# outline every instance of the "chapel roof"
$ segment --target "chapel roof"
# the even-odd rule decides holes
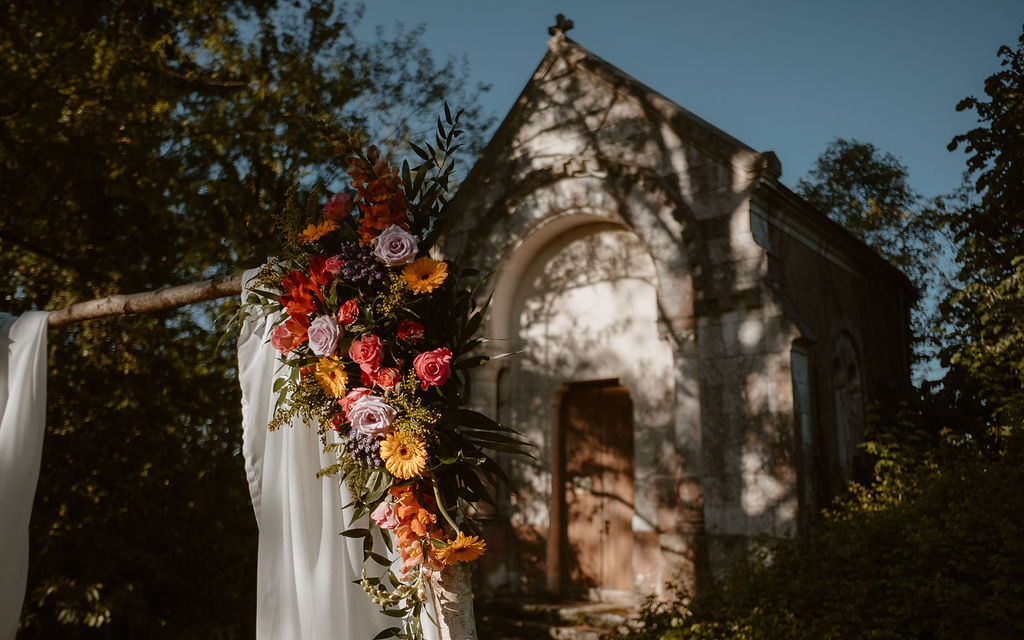
[[[473,170],[477,169],[489,157],[506,147],[508,138],[513,135],[520,125],[523,114],[530,109],[534,87],[545,80],[558,60],[568,61],[572,67],[585,70],[602,79],[612,86],[635,96],[643,101],[650,115],[663,121],[679,134],[702,144],[705,148],[717,149],[724,160],[738,152],[759,155],[756,150],[678,104],[565,35],[563,30],[551,27],[547,51],[514,103],[481,153],[479,162],[475,163]],[[777,175],[782,173],[774,154],[767,152],[773,156],[773,172]]]
[[[561,60],[566,62],[573,73],[582,70],[605,81],[614,90],[630,94],[643,104],[647,115],[660,124],[666,125],[681,137],[697,145],[705,152],[727,164],[737,156],[748,156],[749,168],[762,178],[754,181],[755,191],[781,203],[848,251],[860,256],[871,268],[899,281],[902,287],[916,293],[916,289],[906,275],[845,228],[829,218],[781,182],[782,166],[773,151],[760,152],[695,114],[565,35],[572,23],[559,14],[557,24],[549,29],[548,49],[514,103],[484,147],[459,190],[473,192],[476,183],[490,180],[495,163],[502,162],[525,118],[534,106],[535,88],[549,78],[555,65]]]

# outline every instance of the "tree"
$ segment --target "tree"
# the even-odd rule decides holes
[[[443,97],[468,108],[468,138],[479,144],[482,127],[475,91],[467,90],[458,64],[436,65],[419,41],[420,29],[367,43],[357,40],[352,28],[360,13],[320,0],[292,3],[273,0],[88,0],[9,3],[0,8],[0,294],[5,311],[52,309],[118,292],[141,291],[203,279],[257,264],[276,247],[272,219],[297,183],[306,188],[320,175],[330,184],[345,168],[316,129],[326,118],[394,144],[429,127]],[[256,532],[239,454],[239,402],[231,341],[219,345],[214,319],[218,304],[90,322],[51,333],[47,439],[32,525],[32,566],[21,637],[251,637]]]
[[[946,209],[945,199],[927,200],[910,186],[908,168],[891,154],[880,150],[873,144],[839,138],[832,141],[818,158],[807,177],[799,179],[796,190],[803,198],[870,246],[908,276],[920,293],[912,312],[911,324],[915,338],[915,353],[919,364],[935,356],[937,346],[929,337],[937,320],[937,306],[950,282],[947,272],[951,264],[952,251],[950,241],[942,234],[942,226],[936,222],[936,214]]]
[[[943,306],[954,322],[944,356],[967,379],[987,413],[989,424],[1024,426],[1024,300],[1024,36],[1023,32],[1015,49],[1003,45],[998,52],[1003,69],[986,79],[985,85],[986,101],[970,96],[959,103],[956,109],[976,111],[980,126],[956,137],[948,144],[951,151],[963,144],[968,154],[968,168],[980,199],[944,220],[958,242],[958,259],[961,265],[960,280],[965,283],[963,289],[948,296]]]

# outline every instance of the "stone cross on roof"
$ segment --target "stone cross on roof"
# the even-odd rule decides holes
[[[572,20],[565,17],[564,14],[560,13],[556,15],[556,25],[548,27],[548,32],[550,36],[556,37],[560,35],[564,36],[566,32],[572,29],[574,25]]]

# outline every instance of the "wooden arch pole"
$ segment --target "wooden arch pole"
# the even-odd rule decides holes
[[[155,291],[132,294],[118,294],[99,299],[78,303],[51,313],[48,319],[48,327],[55,328],[85,320],[109,316],[142,313],[183,306],[194,303],[240,294],[242,286],[242,273],[236,275],[219,277],[214,279],[161,289]]]
[[[79,303],[51,312],[48,318],[48,327],[57,328],[85,320],[149,312],[179,307],[194,303],[242,294],[242,273],[161,289],[155,291],[132,294],[118,294],[99,299]],[[477,640],[473,611],[473,598],[468,566],[460,564],[440,572],[431,582],[437,619],[440,626],[440,640]]]

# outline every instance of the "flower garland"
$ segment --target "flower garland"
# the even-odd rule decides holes
[[[466,370],[487,360],[472,353],[483,341],[475,336],[487,305],[475,302],[482,280],[475,272],[429,256],[447,200],[458,121],[445,105],[445,123],[438,117],[436,146],[411,146],[423,162],[414,168],[404,161],[400,173],[372,145],[366,150],[343,135],[340,145],[348,163],[351,189],[331,195],[310,220],[309,208],[291,204],[277,222],[284,232],[283,256],[263,266],[244,312],[281,318],[269,336],[289,372],[274,382],[279,404],[269,428],[274,429],[298,416],[317,425],[326,450],[335,452],[339,462],[319,471],[319,475],[340,474],[352,491],[355,520],[369,514],[369,527],[347,529],[342,535],[363,539],[364,559],[387,567],[381,576],[371,576],[364,570],[361,586],[386,614],[402,619],[402,626],[389,628],[379,637],[421,638],[420,617],[430,575],[447,565],[475,560],[485,552],[486,544],[478,535],[473,506],[482,501],[495,504],[486,487],[508,479],[487,452],[526,453],[526,444],[513,431],[466,407]],[[372,551],[375,529],[395,558],[388,558]]]

